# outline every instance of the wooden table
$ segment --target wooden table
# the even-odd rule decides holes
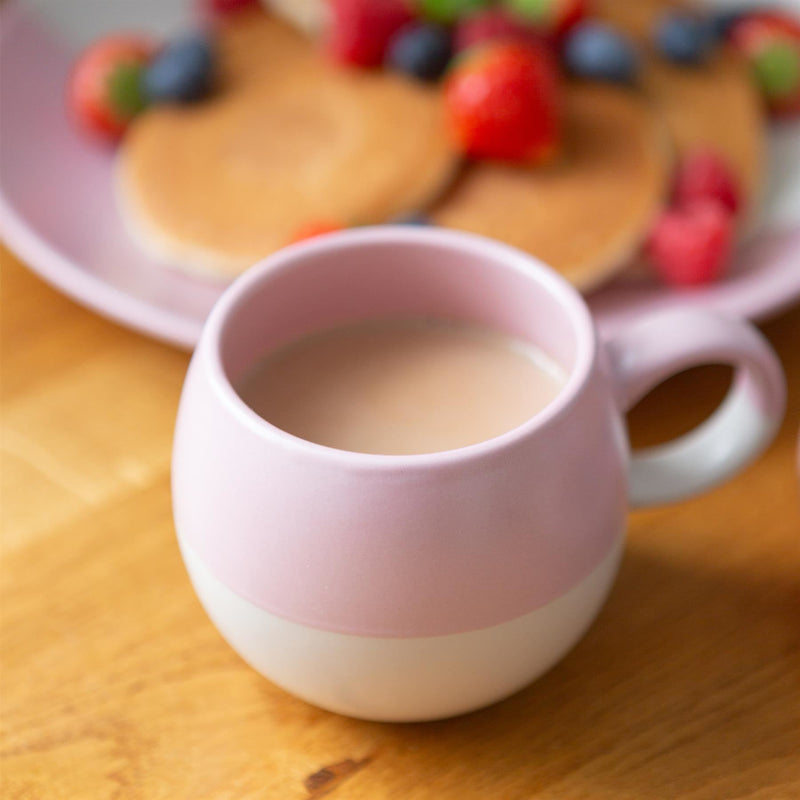
[[[501,704],[466,717],[433,724],[387,725],[348,720],[313,708],[277,689],[249,669],[219,637],[196,601],[178,555],[170,512],[169,473],[171,433],[187,355],[106,322],[50,290],[5,252],[2,269],[2,640],[0,772],[3,798],[66,798],[70,800],[307,798],[431,800],[661,798],[777,800],[800,797],[800,487],[795,468],[800,409],[800,308],[764,326],[787,368],[791,392],[788,419],[770,452],[733,482],[697,500],[632,516],[628,551],[611,598],[592,630],[564,661],[536,684]],[[631,419],[635,442],[655,442],[690,426],[719,400],[729,378],[725,370],[706,369],[672,381],[639,407]]]

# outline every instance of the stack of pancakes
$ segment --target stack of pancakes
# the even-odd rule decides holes
[[[585,81],[564,84],[565,136],[558,161],[538,167],[463,161],[447,136],[440,90],[388,72],[372,72],[331,65],[312,40],[275,16],[256,10],[232,18],[219,30],[219,88],[212,98],[193,106],[153,108],[139,117],[124,141],[119,158],[119,196],[124,215],[138,240],[157,256],[187,270],[228,279],[286,244],[303,225],[325,220],[348,226],[383,223],[423,210],[435,224],[495,237],[538,256],[586,292],[634,262],[652,221],[667,200],[675,157],[701,145],[719,152],[732,166],[751,205],[758,198],[763,170],[763,130],[759,100],[744,61],[723,47],[706,67],[676,67],[654,55],[646,57],[638,90]],[[643,41],[668,0],[596,0],[597,14]]]

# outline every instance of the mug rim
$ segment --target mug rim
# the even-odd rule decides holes
[[[205,359],[212,385],[227,409],[256,435],[316,459],[332,461],[351,468],[407,469],[449,465],[481,458],[510,446],[542,429],[567,411],[588,381],[598,351],[598,337],[589,309],[579,292],[562,276],[539,259],[512,246],[472,233],[425,226],[381,225],[340,231],[288,246],[258,262],[239,276],[223,293],[209,314],[196,353]],[[300,263],[323,253],[340,252],[377,244],[402,246],[409,244],[458,250],[465,254],[478,255],[539,283],[567,315],[576,337],[575,359],[567,380],[555,398],[540,411],[516,427],[489,439],[454,449],[414,454],[376,454],[345,450],[312,442],[283,430],[259,415],[243,400],[231,382],[224,367],[221,349],[224,332],[242,302],[265,282]]]

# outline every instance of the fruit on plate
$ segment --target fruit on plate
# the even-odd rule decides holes
[[[736,176],[724,159],[708,148],[700,148],[684,154],[677,166],[673,191],[673,204],[680,206],[689,205],[697,201],[706,200],[715,200],[735,215],[742,206],[741,192]]]
[[[450,180],[460,159],[446,132],[441,91],[389,72],[336,68],[321,57],[317,45],[271,14],[259,13],[236,15],[219,27],[216,49],[221,83],[212,101],[181,105],[154,104],[136,120],[122,143],[116,167],[118,204],[127,227],[147,252],[188,271],[228,279],[286,244],[307,222],[332,220],[344,226],[379,224],[428,207]]]
[[[433,223],[498,239],[540,258],[581,290],[590,291],[623,270],[637,256],[654,219],[660,212],[672,181],[673,149],[662,118],[644,96],[625,87],[594,81],[565,82],[560,91],[563,108],[563,155],[544,167],[478,161],[467,164],[453,184],[428,212]]]
[[[214,54],[211,42],[207,37],[200,35],[190,35],[168,43],[153,59],[144,72],[143,83],[144,92],[149,102],[189,102],[202,99],[211,91],[213,80]]]
[[[460,52],[476,45],[500,39],[513,39],[533,44],[538,44],[542,42],[542,35],[533,27],[501,8],[491,8],[466,17],[459,21],[454,36],[454,51]]]
[[[722,203],[714,200],[700,200],[666,210],[654,225],[646,248],[649,259],[657,275],[667,284],[678,286],[695,286],[710,283],[721,277],[732,253],[735,227],[731,213]]]
[[[463,152],[470,157],[529,163],[541,163],[553,155],[558,148],[560,132],[559,83],[557,71],[551,56],[544,47],[535,47],[515,41],[499,41],[471,49],[462,55],[451,70],[445,85],[445,105],[450,129]]]
[[[588,15],[590,11],[590,4],[585,0],[503,0],[504,4],[514,15],[534,26],[541,32],[558,41],[574,26]]]
[[[749,61],[770,111],[779,116],[800,113],[800,23],[787,15],[777,12],[761,12],[744,15],[730,28],[729,35],[732,42]]]
[[[411,11],[405,0],[330,0],[330,19],[327,35],[327,49],[334,59],[340,62],[365,67],[379,66],[383,61],[389,41],[400,29],[412,20]]]
[[[386,59],[387,66],[422,81],[437,81],[445,71],[450,61],[452,53],[452,36],[448,29],[438,24],[421,22],[404,27],[390,42]]]
[[[136,115],[142,111],[146,103],[142,83],[143,71],[153,52],[152,44],[146,39],[136,36],[116,35],[99,40],[84,51],[76,63],[70,76],[68,90],[68,103],[73,116],[81,128],[93,135],[112,142],[118,141]]]
[[[632,83],[636,79],[639,66],[639,58],[637,50],[631,39],[604,22],[587,21],[579,24],[569,33],[565,41],[563,56],[565,65],[570,72],[580,77],[623,83]]]
[[[732,46],[719,46],[714,48],[707,62],[697,67],[676,64],[662,57],[653,47],[653,30],[664,11],[675,6],[675,0],[596,0],[593,6],[600,18],[632,37],[641,48],[641,69],[637,84],[656,112],[665,119],[677,158],[699,149],[709,149],[721,157],[734,174],[741,193],[742,206],[737,218],[739,224],[747,225],[756,214],[764,193],[765,178],[767,174],[765,124],[762,101],[746,58]]]
[[[675,63],[685,65],[694,65],[703,63],[708,59],[714,44],[714,37],[712,28],[708,21],[688,11],[675,10],[666,12],[657,20],[654,33],[655,44],[657,49],[663,57]]]

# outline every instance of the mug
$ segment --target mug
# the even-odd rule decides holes
[[[429,228],[387,226],[341,232],[287,248],[248,271],[225,292],[209,317],[188,370],[177,419],[173,460],[173,507],[179,543],[193,586],[211,619],[234,649],[265,677],[308,702],[342,714],[375,720],[406,721],[447,717],[482,707],[516,692],[557,662],[578,640],[596,616],[612,584],[622,552],[628,507],[676,501],[722,482],[761,452],[774,435],[782,416],[786,391],[779,362],[761,335],[748,323],[690,309],[651,316],[601,343],[583,298],[553,270],[513,248],[473,235]],[[303,335],[349,322],[403,316],[469,321],[533,343],[565,368],[569,377],[555,400],[524,424],[495,438],[455,450],[417,455],[376,455],[337,450],[297,438],[262,419],[243,402],[233,387],[266,352]],[[652,387],[678,371],[704,363],[732,364],[737,374],[729,396],[709,420],[676,442],[630,454],[623,414]]]

